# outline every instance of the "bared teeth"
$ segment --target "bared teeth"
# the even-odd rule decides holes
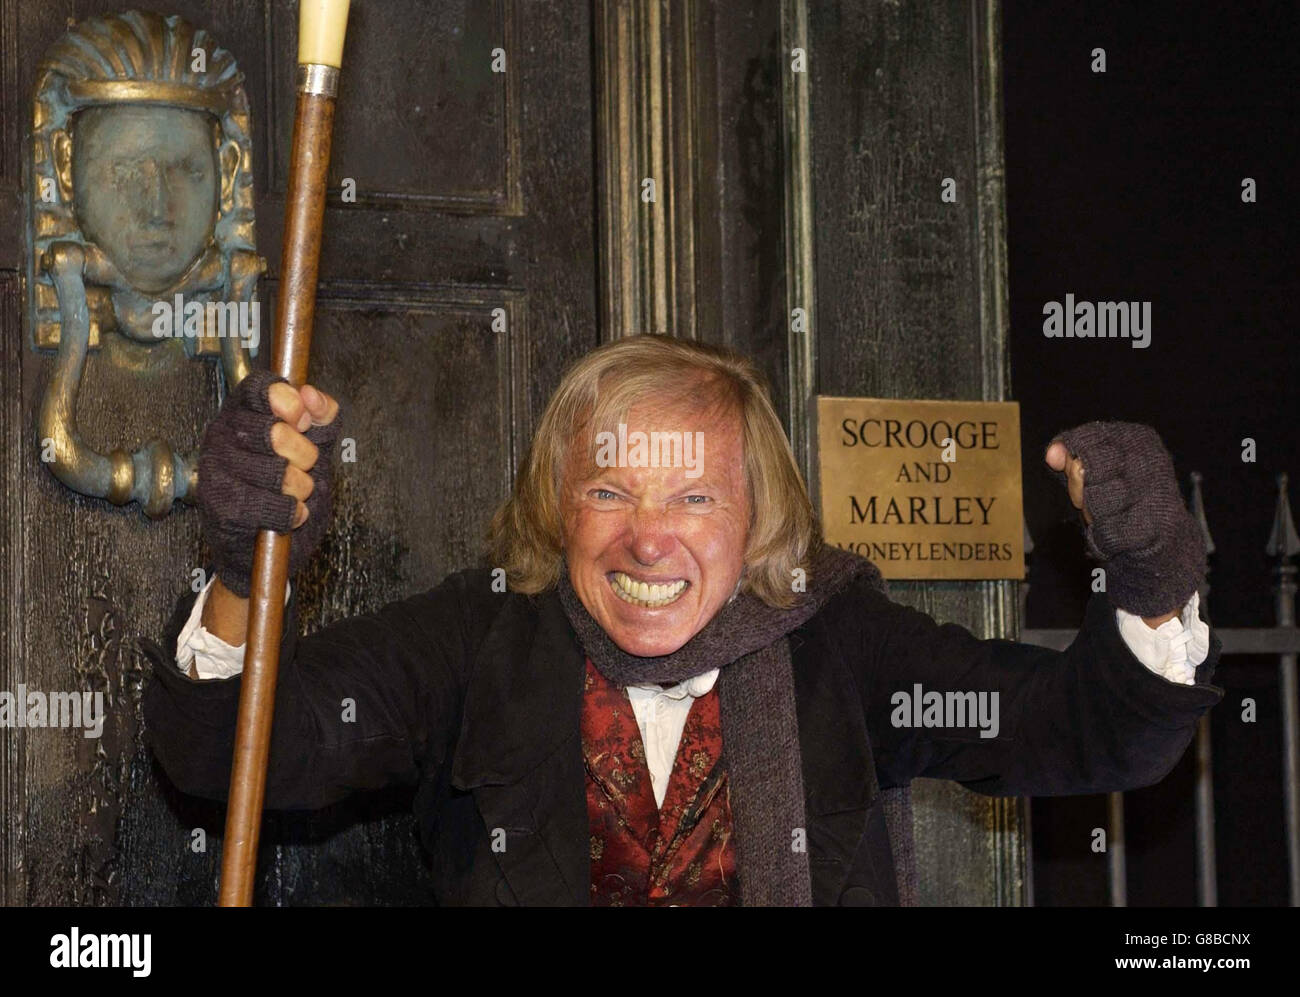
[[[668,583],[648,583],[636,580],[621,572],[615,572],[611,580],[611,587],[620,598],[630,603],[650,608],[657,608],[671,603],[677,600],[685,590],[688,584],[684,579]]]

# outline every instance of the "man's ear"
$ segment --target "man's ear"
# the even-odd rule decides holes
[[[232,210],[235,186],[238,176],[241,157],[242,153],[238,144],[232,140],[226,140],[220,146],[218,152],[218,158],[221,180],[221,214],[227,214]]]
[[[54,168],[59,188],[60,197],[64,204],[71,205],[73,197],[72,170],[72,138],[69,132],[63,129],[56,129],[51,136],[51,140]]]

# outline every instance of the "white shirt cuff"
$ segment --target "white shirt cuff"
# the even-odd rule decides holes
[[[204,586],[194,604],[190,615],[177,640],[176,662],[179,669],[188,675],[192,662],[199,679],[223,679],[235,676],[242,672],[246,644],[232,646],[204,628],[201,622],[203,610],[211,587],[216,578],[215,573]],[[292,585],[286,582],[285,605],[289,600]]]
[[[1209,655],[1209,628],[1199,616],[1199,594],[1194,592],[1181,612],[1181,618],[1175,617],[1153,629],[1146,624],[1141,617],[1121,609],[1116,609],[1117,624],[1122,638],[1139,661],[1150,670],[1170,681],[1178,684],[1191,685],[1195,683],[1195,670]]]

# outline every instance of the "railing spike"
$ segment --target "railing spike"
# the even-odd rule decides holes
[[[1193,516],[1201,530],[1206,546],[1207,555],[1214,553],[1216,549],[1209,528],[1204,506],[1201,484],[1203,477],[1200,472],[1194,471],[1190,473],[1191,487],[1191,497],[1190,510]]]
[[[1270,556],[1288,559],[1300,553],[1300,536],[1297,532],[1289,501],[1288,490],[1288,475],[1284,472],[1277,475],[1278,497],[1273,524],[1265,552]]]

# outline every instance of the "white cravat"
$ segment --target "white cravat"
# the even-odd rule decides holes
[[[628,686],[627,691],[640,731],[657,806],[662,807],[683,730],[694,700],[708,693],[714,686],[719,674],[719,669],[714,669],[666,689],[656,685]]]

